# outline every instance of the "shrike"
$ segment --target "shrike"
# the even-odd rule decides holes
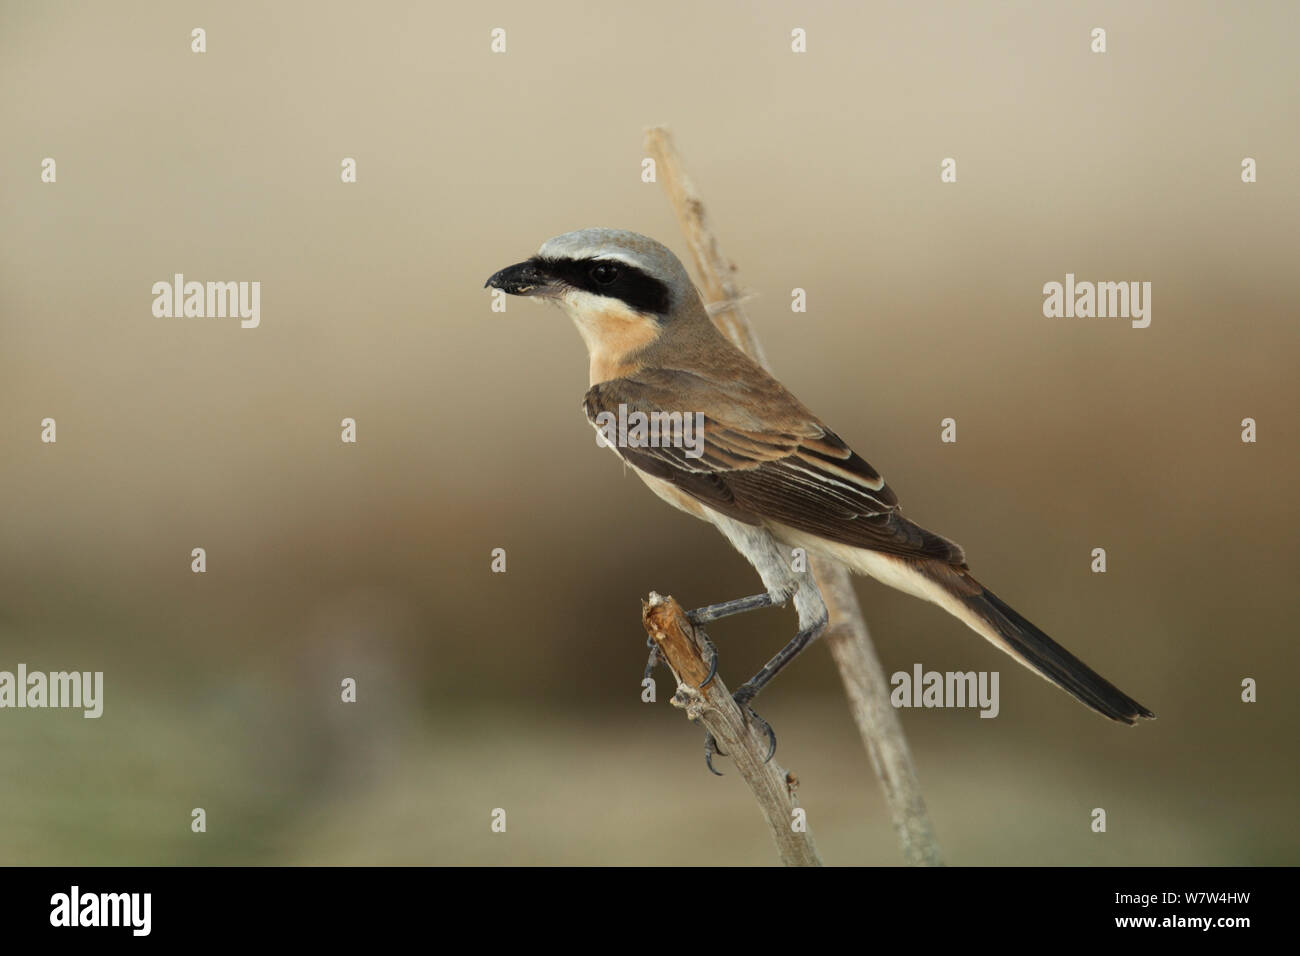
[[[776,737],[748,706],[757,693],[827,626],[827,611],[811,573],[793,571],[792,547],[824,555],[895,588],[939,605],[994,644],[1101,715],[1130,725],[1155,715],[1098,675],[983,586],[970,574],[962,547],[905,519],[893,491],[878,473],[776,380],[717,331],[682,263],[664,245],[632,232],[599,228],[567,233],[546,241],[534,257],[496,272],[485,285],[515,295],[536,297],[558,304],[576,324],[590,354],[590,386],[583,405],[592,424],[637,411],[646,417],[703,414],[703,447],[692,450],[670,442],[620,441],[612,447],[657,495],[676,507],[713,524],[753,565],[763,582],[765,593],[700,608],[689,615],[697,623],[793,600],[800,621],[798,634],[733,696],[766,731],[773,751]],[[711,739],[705,742],[709,768],[715,748]]]

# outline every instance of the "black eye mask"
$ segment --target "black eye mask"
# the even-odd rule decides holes
[[[635,267],[616,260],[586,259],[548,259],[536,258],[535,262],[539,269],[556,280],[576,289],[620,300],[633,310],[662,317],[670,314],[672,304],[670,291],[666,284]],[[613,270],[612,279],[608,274],[609,269]]]

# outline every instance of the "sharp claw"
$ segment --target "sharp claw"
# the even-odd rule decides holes
[[[712,764],[712,756],[716,753],[726,755],[717,748],[716,741],[711,733],[706,733],[706,745],[705,749],[706,765],[711,773],[716,776],[723,776],[724,774],[716,770]]]
[[[654,670],[662,661],[662,656],[657,644],[652,638],[647,638],[647,645],[650,649],[650,651],[645,669],[643,675],[643,680],[648,679],[652,676]]]
[[[764,761],[765,764],[770,761],[774,755],[776,748],[776,736],[771,725],[755,714],[751,710],[751,715],[761,722],[766,729],[769,739],[769,749]]]
[[[775,754],[776,746],[776,735],[769,722],[762,718],[749,706],[749,703],[757,694],[745,684],[733,694],[733,698],[747,716],[747,720],[751,718],[767,736],[769,743],[768,752],[763,763],[769,762]]]
[[[717,674],[718,664],[718,656],[715,645],[705,637],[704,639],[705,645],[710,654],[710,667],[707,675],[703,682],[699,685],[699,689],[703,689],[709,685]]]

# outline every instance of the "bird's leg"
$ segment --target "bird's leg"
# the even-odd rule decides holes
[[[747,718],[755,722],[761,731],[768,737],[769,747],[764,762],[769,761],[776,751],[776,735],[770,724],[756,713],[749,705],[761,690],[808,645],[824,631],[828,623],[828,618],[823,608],[822,616],[810,626],[800,629],[794,638],[784,647],[755,675],[732,694],[734,701],[741,707]],[[711,773],[721,776],[712,766],[711,758],[716,753],[721,753],[712,734],[706,734],[706,764]]]
[[[694,627],[726,617],[783,603],[788,597],[764,593],[704,606],[695,610],[686,612],[686,617]],[[643,679],[649,679],[654,669],[663,662],[663,658],[652,637],[647,642],[650,652],[644,673]],[[717,658],[716,649],[707,636],[701,635],[710,653],[710,671],[699,687],[704,688],[711,682],[717,671]]]
[[[708,605],[686,612],[687,619],[695,627],[720,619],[754,610],[783,605],[790,597],[791,592],[774,593],[768,592]],[[709,653],[710,668],[705,680],[698,686],[701,690],[712,681],[717,672],[718,660],[715,646],[701,630],[700,635]],[[652,646],[650,658],[647,664],[645,675],[649,678],[650,672],[663,660],[657,648]]]
[[[770,593],[762,593],[719,603],[707,605],[687,612],[686,617],[695,625],[706,623],[730,616],[754,610],[770,607],[781,602]]]
[[[728,601],[707,605],[686,613],[687,618],[695,628],[706,623],[737,614],[782,604],[788,599],[788,595],[762,593]],[[710,669],[706,677],[699,687],[704,688],[712,681],[717,672],[718,658],[715,646],[702,631],[700,636],[709,654]],[[656,644],[652,638],[647,640],[650,651],[642,680],[650,678],[654,669],[665,661]]]
[[[786,603],[791,598],[798,613],[800,630],[793,639],[752,678],[733,694],[746,720],[751,720],[769,737],[767,760],[775,753],[776,737],[770,725],[752,710],[749,703],[767,683],[825,629],[828,617],[825,605],[813,576],[804,566],[796,570],[792,552],[788,553],[766,528],[758,524],[748,524],[719,514],[710,515],[710,520],[735,548],[749,560],[763,581],[765,593],[696,609],[686,616],[695,625],[730,615]],[[711,772],[718,774],[711,764],[713,755],[720,752],[712,735],[706,735],[706,763]],[[711,665],[710,680],[716,665],[716,652]]]
[[[800,629],[793,639],[765,664],[761,670],[734,692],[733,697],[744,707],[786,666],[808,645],[824,631],[828,623],[828,617],[823,610],[822,616],[810,626]]]

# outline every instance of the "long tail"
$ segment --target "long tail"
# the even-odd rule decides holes
[[[831,555],[859,571],[874,577],[888,585],[939,605],[998,647],[1093,710],[1113,720],[1134,726],[1140,718],[1154,718],[1155,714],[1108,682],[973,578],[965,568],[960,549],[951,544],[953,557],[946,560],[936,557],[918,558],[884,554],[864,548],[830,548]]]
[[[978,593],[959,598],[977,620],[966,620],[978,632],[1021,662],[1064,690],[1093,710],[1115,721],[1134,726],[1140,718],[1154,719],[1155,714],[1107,681],[987,589],[966,574],[966,580],[980,589]]]
[[[1141,718],[1153,719],[1155,714],[1107,681],[978,582],[967,570],[961,548],[895,515],[893,527],[912,549],[910,554],[886,553],[872,548],[834,543],[813,535],[784,530],[786,543],[818,549],[844,564],[887,585],[939,605],[1022,664],[1058,686],[1091,709],[1115,721],[1134,726]]]

